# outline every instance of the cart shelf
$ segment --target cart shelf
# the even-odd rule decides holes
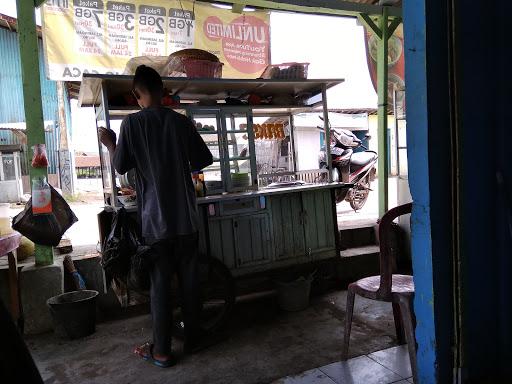
[[[301,80],[231,79],[198,79],[176,78],[163,78],[164,87],[180,97],[182,101],[196,102],[200,100],[224,100],[229,97],[234,98],[244,98],[253,93],[266,97],[280,95],[290,95],[295,97],[300,95],[308,94],[312,100],[321,95],[325,87],[327,89],[342,83],[344,79]],[[101,91],[102,85],[109,90],[109,95],[114,97],[131,92],[133,76],[84,74],[79,95],[79,105],[84,106],[100,105],[101,101]]]

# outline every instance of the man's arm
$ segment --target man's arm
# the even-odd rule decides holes
[[[188,122],[190,135],[189,142],[189,156],[191,168],[192,171],[199,171],[213,163],[213,158],[212,154],[208,148],[204,141],[192,123],[188,118]]]
[[[129,121],[128,117],[123,120],[121,125],[121,129],[118,142],[116,146],[116,136],[113,131],[105,128],[99,128],[99,137],[101,142],[107,147],[114,166],[116,170],[119,174],[124,174],[135,167],[135,163],[132,154],[132,150],[129,143],[130,143],[128,130]]]

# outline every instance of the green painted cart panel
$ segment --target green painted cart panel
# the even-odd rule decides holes
[[[317,256],[331,250],[335,251],[336,247],[335,242],[335,227],[334,218],[332,212],[332,200],[330,191],[326,190],[320,190],[316,191],[302,192],[302,200],[304,212],[304,227],[307,252],[313,259]]]
[[[336,247],[335,232],[337,227],[333,213],[333,198],[330,189],[317,189],[319,190],[290,192],[267,197],[267,206],[258,208],[255,204],[253,212],[242,209],[238,211],[231,209],[223,209],[222,204],[233,206],[233,201],[216,202],[216,216],[203,217],[202,223],[208,223],[208,228],[202,228],[199,241],[200,249],[209,247],[202,241],[209,241],[210,255],[221,260],[236,275],[244,275],[332,257],[336,256]],[[203,210],[201,215],[206,215],[207,211]]]
[[[248,215],[237,217],[234,221],[234,228],[236,248],[237,262],[238,267],[268,263],[273,259],[273,255],[271,246],[270,225],[269,215],[265,213],[262,214]]]
[[[219,219],[209,219],[209,235],[211,255],[220,260],[230,269],[234,269],[235,267],[236,254],[234,238],[234,233],[233,218],[223,218]]]
[[[302,203],[300,193],[295,193],[286,195],[272,196],[269,200],[269,204],[272,216],[272,230],[274,243],[275,255],[276,260],[281,260],[293,258],[300,256],[304,256],[306,252],[304,230],[303,222],[302,218],[303,214]]]

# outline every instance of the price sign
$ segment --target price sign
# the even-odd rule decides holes
[[[101,0],[73,0],[74,9],[73,16],[73,21],[75,29],[75,49],[77,53],[85,55],[100,55],[104,54],[105,46],[104,46],[103,23],[103,11],[104,5]]]
[[[136,8],[134,4],[108,1],[107,4],[107,15],[106,20],[108,37],[107,44],[108,53],[112,56],[125,57],[131,57],[135,56],[135,39],[134,35],[135,25],[135,18]]]
[[[166,34],[166,11],[164,7],[158,7],[146,5],[140,5],[139,8],[138,31],[138,56],[166,56],[166,42],[165,38]]]
[[[195,14],[191,11],[179,9],[170,9],[168,19],[168,49],[169,54],[182,49],[193,48],[195,35]]]

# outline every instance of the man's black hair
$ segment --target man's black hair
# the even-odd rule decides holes
[[[150,67],[143,65],[137,67],[133,81],[133,87],[146,90],[152,95],[159,95],[163,94],[163,83],[161,78],[157,71]]]

